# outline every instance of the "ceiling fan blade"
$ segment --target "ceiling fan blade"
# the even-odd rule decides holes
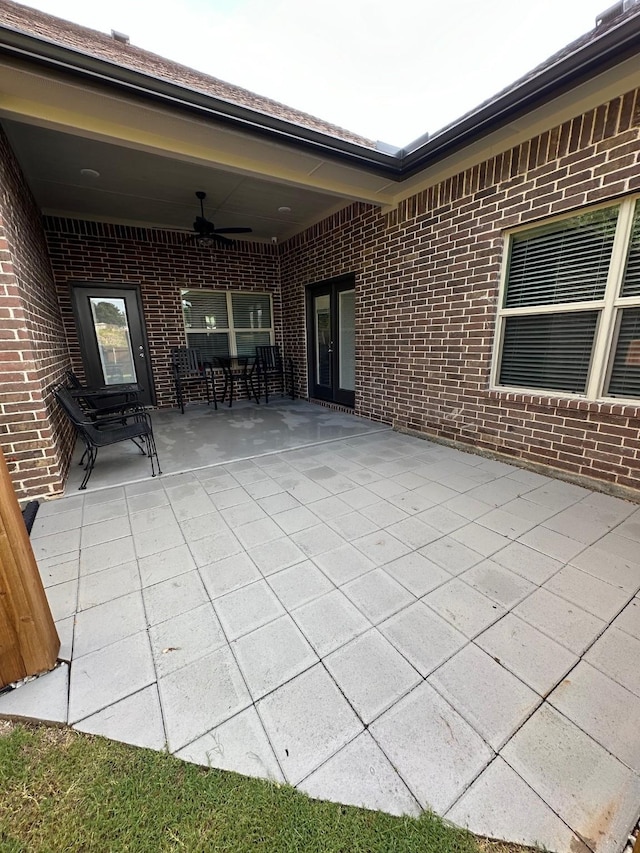
[[[247,227],[229,227],[227,228],[216,228],[215,232],[219,234],[222,233],[226,234],[227,233],[232,234],[251,233],[253,228]]]

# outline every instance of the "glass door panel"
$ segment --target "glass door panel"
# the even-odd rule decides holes
[[[130,337],[129,324],[125,300],[121,298],[110,298],[90,297],[89,300],[103,378],[103,385],[112,385],[137,382],[133,351]]]
[[[326,283],[310,288],[308,302],[308,337],[310,395],[316,398],[351,406],[355,405],[355,290],[352,276],[337,281]]]
[[[328,294],[314,297],[315,338],[315,358],[316,370],[315,381],[318,386],[331,387],[332,368],[331,361],[332,348],[331,325],[330,297]]]
[[[341,390],[355,391],[355,290],[346,290],[338,292],[338,318],[339,342],[338,357],[339,386]]]

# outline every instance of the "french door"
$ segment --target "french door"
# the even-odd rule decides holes
[[[87,384],[97,387],[136,383],[141,387],[140,399],[143,404],[151,405],[155,402],[152,375],[139,290],[134,287],[119,288],[73,285],[72,290],[72,299]]]
[[[308,321],[309,385],[311,397],[354,407],[355,400],[355,283],[352,275],[341,279],[314,285],[308,290]]]

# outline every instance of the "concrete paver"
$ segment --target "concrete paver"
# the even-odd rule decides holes
[[[463,648],[428,678],[428,682],[438,690],[460,713],[486,741],[497,752],[540,704],[540,697],[521,681],[475,645],[469,644]]]
[[[504,618],[481,634],[475,641],[480,647],[533,689],[541,696],[545,696],[569,671],[578,662],[578,657],[513,614],[507,614]]]
[[[369,733],[365,731],[308,777],[299,787],[312,797],[366,808],[386,811],[392,814],[417,816],[421,810],[417,802],[391,764]]]
[[[363,726],[325,669],[318,664],[264,698],[257,703],[257,709],[286,779],[293,784],[299,783],[363,730]]]
[[[514,608],[514,614],[566,648],[577,654],[583,653],[605,629],[607,622],[592,615],[571,602],[550,592],[545,588],[539,588]]]
[[[157,686],[153,684],[76,723],[74,727],[79,731],[101,736],[140,747],[164,751],[166,747],[166,738],[158,694]]]
[[[282,783],[284,778],[271,746],[255,709],[251,706],[200,737],[175,753],[178,757],[194,763],[225,770],[229,770],[249,776],[263,778]]]
[[[466,644],[467,638],[459,631],[420,601],[419,601],[379,625],[380,631],[413,666],[425,677]]]
[[[290,616],[286,614],[240,638],[232,643],[232,650],[241,670],[252,697],[256,701],[318,662],[317,656]]]
[[[640,510],[633,504],[499,462],[390,431],[385,427],[304,404],[274,403],[261,416],[286,422],[295,408],[296,430],[273,431],[274,451],[248,460],[232,454],[246,430],[212,431],[210,410],[153,415],[189,437],[200,470],[182,472],[167,439],[160,452],[169,456],[163,477],[150,480],[144,458],[139,482],[118,483],[118,465],[97,467],[90,491],[41,505],[31,539],[61,639],[60,658],[72,663],[0,695],[0,715],[44,719],[152,749],[167,749],[185,760],[298,785],[312,796],[402,814],[429,807],[476,832],[561,853],[617,853],[640,811],[640,677]],[[242,406],[220,416],[242,425]],[[234,461],[205,466],[221,452]],[[297,429],[305,446],[291,446]]]
[[[493,757],[493,752],[480,736],[428,683],[424,682],[371,725],[369,730],[423,808],[430,808],[441,814],[445,813]]]
[[[391,643],[375,630],[370,630],[325,658],[324,663],[330,674],[363,722],[367,725],[394,704],[414,687],[422,681],[421,676],[394,647]]]
[[[574,724],[546,704],[535,713],[505,747],[503,757],[524,780],[574,831],[596,853],[613,853],[620,850],[635,822],[634,815],[640,802],[640,778],[621,763]]]
[[[603,674],[585,661],[581,661],[550,695],[548,702],[625,764],[640,775],[640,698]]]
[[[590,853],[589,849],[533,790],[522,779],[506,762],[498,756],[468,789],[447,814],[448,819],[477,833],[500,839],[507,837],[515,843],[553,851],[566,851],[570,853]]]

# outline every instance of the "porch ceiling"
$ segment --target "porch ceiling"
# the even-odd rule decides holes
[[[3,125],[38,204],[44,214],[189,231],[198,209],[195,190],[206,190],[205,215],[220,227],[250,226],[253,230],[250,239],[268,241],[275,237],[280,241],[346,205],[349,200],[336,194],[328,194],[301,187],[249,176],[150,152],[11,120],[4,120]],[[86,167],[101,173],[99,178],[83,177],[80,171]],[[290,212],[279,212],[280,207],[290,207]]]
[[[196,210],[194,192],[200,188],[209,194],[206,215],[219,226],[250,225],[254,241],[284,240],[354,201],[366,201],[388,210],[421,190],[634,88],[636,84],[640,14],[623,14],[581,38],[503,92],[454,123],[400,151],[345,138],[221,98],[171,79],[161,78],[0,23],[0,116],[43,213],[189,231]],[[89,183],[78,174],[83,167],[98,170],[101,178]]]
[[[278,136],[253,133],[242,125],[232,127],[203,109],[195,112],[179,108],[175,100],[161,104],[131,88],[115,89],[96,79],[80,79],[66,71],[53,71],[0,57],[3,85],[0,94],[0,119],[42,213],[149,227],[190,230],[197,211],[196,190],[207,191],[205,215],[219,227],[251,226],[251,241],[284,240],[357,200],[383,205],[392,203],[394,182],[388,175],[376,174],[330,156],[318,147],[293,145],[285,133]],[[88,180],[79,173],[84,167],[98,171],[101,177]],[[349,144],[357,156],[365,149]],[[280,213],[280,206],[292,209]]]

